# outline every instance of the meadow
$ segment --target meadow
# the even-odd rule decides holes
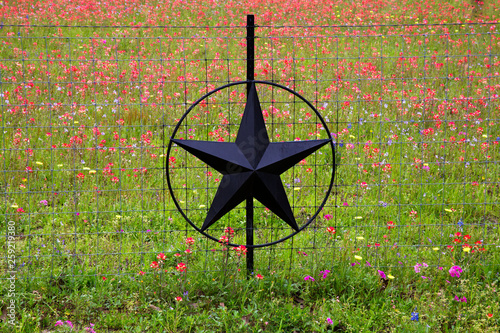
[[[498,332],[500,328],[500,235],[499,231],[500,171],[500,64],[499,1],[288,1],[78,1],[56,0],[52,1],[2,1],[0,33],[1,174],[2,256],[0,295],[0,331],[5,332],[427,332]],[[202,224],[223,176],[175,145],[167,155],[170,137],[181,120],[176,139],[234,142],[246,101],[245,85],[235,85],[207,97],[182,119],[187,109],[204,94],[223,85],[246,80],[246,14],[255,14],[256,27],[255,80],[274,82],[300,93],[320,112],[327,126],[307,104],[289,92],[264,84],[256,86],[271,142],[334,138],[335,156],[327,145],[282,174],[282,181],[299,226],[309,225],[299,235],[273,246],[255,249],[255,270],[247,275],[245,261],[247,249],[226,244],[245,244],[245,204],[241,204],[206,231],[216,242],[196,233],[177,209],[165,182],[168,168],[176,201],[194,224]],[[293,230],[255,200],[255,242],[261,244],[288,236]],[[15,300],[15,318],[9,321],[9,301]],[[333,189],[324,201],[331,180]]]

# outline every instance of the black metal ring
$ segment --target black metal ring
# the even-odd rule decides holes
[[[313,110],[320,120],[327,133],[330,140],[330,144],[332,151],[332,172],[330,184],[324,199],[313,216],[301,227],[296,231],[281,239],[268,243],[253,245],[247,247],[252,248],[256,248],[270,246],[280,243],[294,236],[306,228],[318,215],[323,208],[331,192],[333,186],[336,166],[335,163],[335,148],[333,143],[333,139],[326,123],[321,115],[311,103],[302,96],[289,88],[273,82],[256,80],[250,81],[240,81],[227,84],[217,88],[207,93],[193,103],[180,119],[174,129],[169,141],[166,159],[166,172],[167,182],[171,196],[178,210],[187,222],[197,231],[207,237],[217,242],[220,240],[206,233],[196,226],[183,211],[175,197],[170,178],[169,167],[169,159],[172,146],[172,140],[180,127],[183,121],[191,111],[195,107],[202,101],[211,95],[219,91],[232,86],[252,83],[269,85],[277,87],[287,91],[298,97],[303,101]],[[235,247],[247,244],[239,244],[227,243],[227,245]]]

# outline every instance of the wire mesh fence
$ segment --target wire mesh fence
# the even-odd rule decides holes
[[[2,114],[2,212],[5,222],[1,248],[15,247],[16,263],[11,267],[5,250],[3,273],[16,269],[19,278],[29,279],[68,276],[134,275],[147,269],[158,253],[184,256],[186,238],[194,238],[193,270],[205,272],[223,270],[230,260],[239,266],[240,256],[223,259],[224,246],[200,236],[188,225],[174,205],[165,183],[166,167],[173,171],[173,186],[185,211],[196,220],[205,216],[222,176],[186,152],[176,151],[166,161],[166,151],[172,130],[184,113],[199,97],[224,84],[246,80],[246,43],[244,26],[206,27],[131,26],[107,27],[6,26],[2,27],[0,54],[0,98]],[[291,239],[269,248],[256,249],[256,271],[309,270],[343,264],[351,266],[364,265],[394,269],[413,267],[419,263],[437,266],[448,258],[462,258],[475,265],[488,265],[499,242],[498,228],[500,187],[499,152],[500,39],[496,24],[342,26],[256,26],[255,79],[277,83],[301,94],[322,114],[335,141],[337,166],[333,191],[320,214],[307,229]],[[204,100],[185,118],[179,134],[184,139],[233,142],[245,104],[245,88],[233,86]],[[325,138],[326,130],[304,102],[277,87],[259,86],[258,93],[271,142]],[[306,221],[320,205],[332,165],[328,162],[329,150],[321,150],[289,170],[282,178],[296,219]],[[259,203],[255,206],[256,239],[273,242],[291,230]],[[243,205],[210,230],[215,239],[225,235],[238,240],[244,233]]]

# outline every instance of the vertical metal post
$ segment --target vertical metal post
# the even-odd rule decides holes
[[[247,272],[247,276],[253,273],[254,267],[254,247],[253,249],[254,241],[253,218],[253,197],[248,197],[246,201],[246,241],[247,253],[246,260]]]
[[[253,220],[253,195],[247,198],[246,203],[246,240],[247,254],[246,258],[247,276],[248,277],[253,273],[254,267],[254,249],[253,247],[254,243]],[[255,51],[254,44],[255,34],[254,15],[247,15],[247,54],[247,98],[251,85],[251,83],[254,79],[254,73]]]
[[[247,81],[249,81],[247,85],[247,94],[251,85],[250,81],[255,80],[254,79],[255,53],[255,26],[254,15],[247,15],[247,27],[246,25],[247,33],[247,38],[246,36],[247,44]]]

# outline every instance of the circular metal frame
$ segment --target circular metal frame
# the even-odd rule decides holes
[[[248,84],[252,83],[270,85],[285,90],[299,98],[309,106],[313,110],[320,120],[327,133],[330,140],[330,145],[332,152],[332,173],[330,183],[324,199],[314,214],[305,224],[296,231],[278,240],[268,243],[247,246],[251,248],[256,248],[270,246],[280,243],[296,235],[306,228],[318,215],[323,208],[331,192],[333,186],[336,166],[335,163],[335,151],[333,139],[326,123],[321,115],[311,103],[298,93],[286,87],[279,84],[267,81],[253,80],[251,81],[240,81],[227,84],[210,91],[194,102],[178,121],[170,138],[166,158],[166,174],[168,187],[172,198],[178,210],[187,222],[197,231],[207,237],[217,242],[220,240],[202,231],[193,223],[180,206],[176,198],[171,184],[169,168],[169,162],[170,154],[173,144],[172,140],[175,136],[183,121],[194,108],[205,99],[218,91],[237,85]],[[239,244],[227,243],[227,245],[235,247],[247,244]]]

